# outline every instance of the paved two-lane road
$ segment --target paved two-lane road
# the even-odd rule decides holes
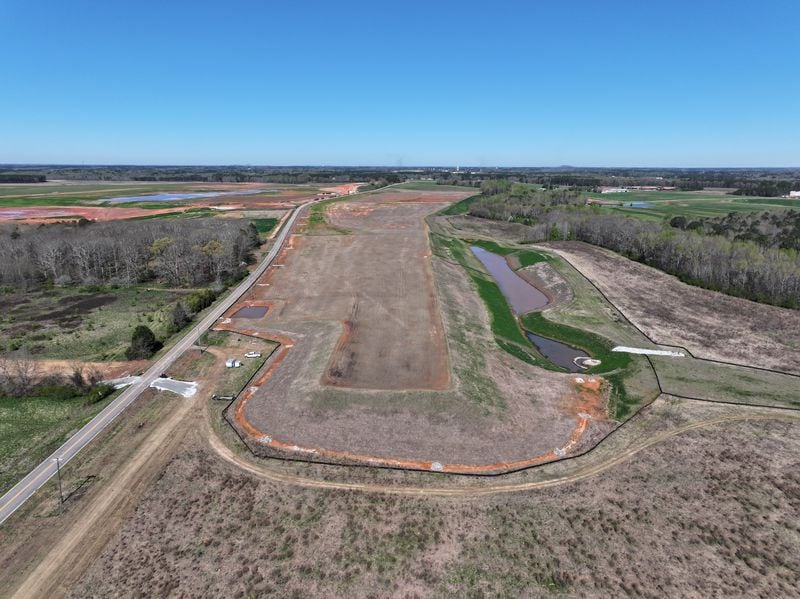
[[[128,388],[67,441],[49,457],[0,498],[0,525],[56,473],[56,458],[63,466],[88,444],[125,409],[186,350],[195,343],[200,335],[209,328],[243,295],[249,290],[270,265],[280,251],[294,226],[297,219],[310,202],[295,209],[276,238],[273,246],[259,266],[204,318],[147,370],[137,382]]]

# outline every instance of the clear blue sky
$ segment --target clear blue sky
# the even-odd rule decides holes
[[[296,1],[272,2],[0,0],[0,162],[191,164],[491,165],[702,166],[800,166],[800,1],[648,1],[402,2]]]

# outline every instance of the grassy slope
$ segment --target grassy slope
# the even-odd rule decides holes
[[[607,302],[583,276],[564,260],[546,252],[500,244],[487,240],[470,240],[469,243],[505,256],[515,255],[523,265],[544,259],[568,282],[574,293],[574,299],[567,304],[524,316],[522,322],[527,329],[538,334],[586,349],[593,357],[603,360],[603,364],[589,371],[603,374],[614,382],[623,382],[621,388],[625,395],[617,400],[618,414],[630,413],[634,406],[636,397],[650,397],[657,387],[652,368],[646,358],[634,355],[628,356],[629,362],[620,371],[612,370],[610,375],[606,369],[619,364],[621,354],[607,351],[615,344],[649,348],[657,347],[629,323],[615,307]],[[796,407],[800,404],[800,397],[797,392],[797,378],[743,367],[721,365],[688,358],[653,358],[652,362],[657,370],[664,392],[710,400]],[[501,347],[520,358],[530,361],[523,351],[499,340]],[[594,335],[601,341],[599,347]]]
[[[438,213],[442,215],[454,215],[465,214],[468,212],[469,208],[480,196],[479,190],[475,190],[477,194],[464,199],[451,205]]]
[[[330,224],[327,218],[327,210],[328,206],[336,202],[350,198],[350,196],[341,196],[315,203],[310,206],[306,232],[311,234],[320,233],[347,234],[346,230],[336,227]]]
[[[666,393],[711,400],[772,406],[800,407],[800,378],[748,368],[703,361],[690,358],[672,358],[653,356],[651,359],[658,372],[662,387]]]

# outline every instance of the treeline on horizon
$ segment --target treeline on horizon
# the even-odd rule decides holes
[[[527,226],[525,241],[534,242],[565,240],[578,240],[609,249],[678,277],[687,283],[759,302],[800,309],[800,255],[796,249],[775,247],[768,233],[778,228],[766,228],[760,242],[725,235],[724,222],[718,223],[717,234],[708,234],[705,229],[684,230],[665,223],[647,222],[623,216],[600,213],[597,208],[585,205],[576,190],[542,191],[526,185],[495,181],[484,184],[481,195],[470,203],[468,213],[476,217],[520,223]],[[786,217],[794,223],[795,215]]]
[[[252,251],[260,245],[258,230],[249,221],[237,219],[200,219],[164,221],[113,221],[98,223],[83,221],[77,224],[53,224],[44,226],[0,227],[0,286],[22,289],[28,289],[49,285],[87,285],[110,284],[129,286],[153,280],[177,287],[194,287],[214,282],[226,284],[241,277],[246,272],[245,265],[252,260]]]
[[[131,165],[59,166],[19,165],[1,167],[0,183],[30,183],[56,179],[96,181],[187,182],[212,183],[275,183],[290,184],[341,183],[358,181],[394,183],[424,179],[448,185],[479,186],[483,181],[502,179],[523,183],[538,184],[548,188],[565,186],[591,191],[604,186],[624,186],[639,185],[673,187],[680,191],[696,191],[708,188],[725,188],[738,195],[776,197],[787,194],[789,190],[800,189],[800,169],[779,168],[721,169],[651,168],[515,167],[503,168],[469,167],[457,170],[443,167],[324,167],[302,166],[281,167],[261,166],[137,166]]]
[[[47,178],[45,174],[34,174],[18,172],[16,173],[0,173],[0,184],[18,184],[41,183],[46,182]]]

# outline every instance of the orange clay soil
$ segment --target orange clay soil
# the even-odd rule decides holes
[[[119,361],[105,362],[91,362],[67,360],[44,359],[40,360],[36,359],[36,368],[44,375],[56,375],[69,376],[77,366],[83,367],[85,375],[96,371],[104,380],[118,378],[135,374],[148,368],[151,362],[147,360]]]
[[[33,207],[11,208],[0,208],[0,220],[10,220],[17,222],[32,224],[37,223],[51,223],[62,217],[66,220],[83,217],[89,220],[106,221],[124,219],[161,214],[178,213],[188,210],[191,206],[177,206],[173,208],[153,209],[113,207],[81,206],[70,206],[68,207]]]
[[[475,465],[459,464],[377,457],[369,455],[314,447],[306,447],[273,438],[269,433],[254,426],[246,417],[245,410],[248,401],[272,375],[286,358],[294,343],[291,339],[257,331],[237,329],[226,323],[221,323],[213,328],[275,341],[281,344],[264,372],[242,395],[234,408],[234,420],[241,430],[258,442],[289,457],[300,455],[311,455],[336,462],[349,463],[365,463],[373,466],[463,474],[494,474],[527,468],[565,457],[578,445],[588,427],[590,420],[606,420],[606,401],[603,391],[603,379],[599,377],[574,377],[575,393],[565,398],[565,408],[576,417],[576,425],[564,447],[522,460]]]

